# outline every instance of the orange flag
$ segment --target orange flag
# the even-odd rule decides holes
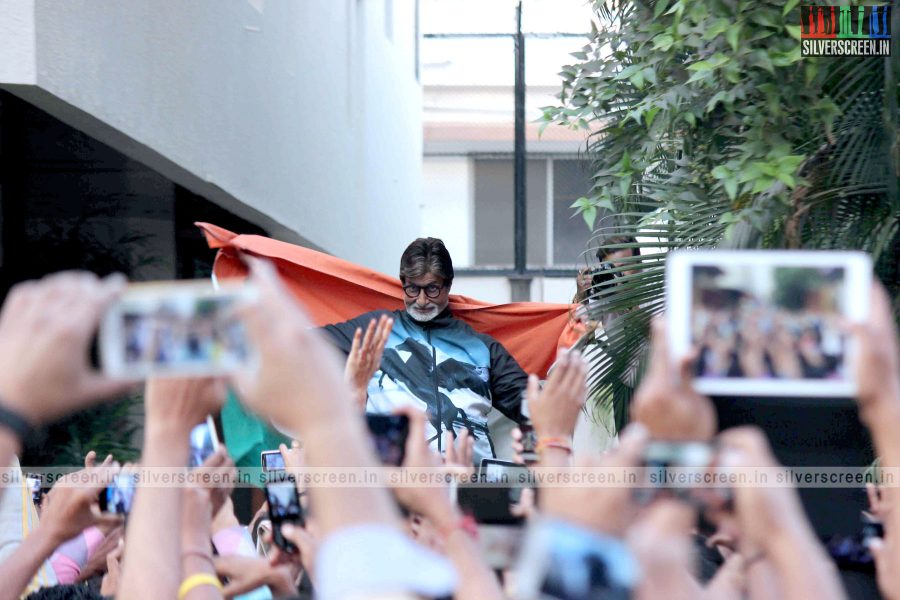
[[[239,257],[241,252],[272,260],[290,290],[306,308],[314,322],[320,326],[344,321],[363,313],[378,309],[394,310],[403,308],[401,284],[398,279],[314,250],[256,235],[240,235],[207,223],[195,223],[203,232],[210,247],[219,250],[215,260],[214,273],[218,279],[245,277],[247,271]],[[450,308],[454,316],[466,322],[477,331],[490,335],[500,341],[527,373],[536,373],[543,379],[555,358],[561,335],[571,336],[571,331],[566,331],[573,305],[530,302],[503,304],[493,304],[459,295],[450,295]]]

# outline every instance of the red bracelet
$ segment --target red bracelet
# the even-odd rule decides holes
[[[478,540],[478,530],[476,520],[470,515],[463,515],[460,519],[453,523],[440,529],[439,532],[445,540],[454,532],[458,530],[462,530],[470,536],[474,540]]]
[[[554,448],[566,451],[570,455],[573,453],[571,444],[567,439],[558,437],[543,437],[538,439],[535,450],[539,452],[547,448]]]

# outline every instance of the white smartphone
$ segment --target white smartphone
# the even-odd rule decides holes
[[[853,397],[858,389],[853,370],[854,345],[842,324],[863,321],[868,317],[872,270],[871,258],[865,253],[836,251],[685,250],[672,253],[667,259],[666,287],[668,343],[675,361],[694,347],[697,351],[695,388],[707,395],[803,397]]]
[[[226,374],[251,364],[255,355],[247,340],[243,324],[237,317],[235,308],[255,298],[255,288],[245,284],[226,284],[214,289],[211,281],[200,281],[133,284],[107,312],[101,324],[99,338],[103,372],[112,377],[126,379],[142,379],[152,376],[205,376]]]
[[[220,443],[219,439],[212,416],[208,414],[206,421],[195,426],[190,433],[190,450],[189,467],[199,467],[209,456],[213,454],[219,449]]]

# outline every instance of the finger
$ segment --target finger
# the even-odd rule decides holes
[[[453,434],[450,430],[443,433],[443,446],[446,450],[445,459],[445,464],[456,464],[457,462],[456,451]]]
[[[425,433],[426,421],[426,416],[424,412],[412,406],[407,405],[398,407],[393,411],[396,414],[406,415],[409,419],[409,429],[405,448],[407,457],[416,456],[423,448],[427,450]]]
[[[465,452],[463,453],[462,462],[465,466],[473,466],[474,444],[474,437],[470,436],[466,438],[465,447]]]
[[[85,468],[91,468],[95,466],[97,453],[93,450],[90,450],[85,456],[84,460],[84,464]]]
[[[866,483],[865,486],[867,496],[870,510],[874,513],[878,514],[878,509],[880,504],[877,489],[875,485],[871,483]]]
[[[358,357],[360,351],[360,347],[362,338],[362,332],[361,328],[357,327],[354,333],[349,354],[348,355],[348,360],[351,358]]]
[[[533,409],[536,403],[539,403],[540,394],[540,388],[538,376],[534,374],[529,374],[526,390],[526,397],[529,408]],[[521,432],[519,434],[521,437]]]
[[[368,324],[362,343],[362,348],[365,353],[370,353],[372,349],[373,340],[375,335],[376,321],[375,319],[371,319]]]
[[[634,466],[640,464],[643,455],[643,451],[649,438],[649,433],[646,427],[638,421],[627,426],[622,433],[619,446],[604,455],[600,462],[609,466]]]
[[[667,344],[666,325],[663,315],[656,315],[651,322],[651,339],[649,359],[648,375],[664,376],[669,372],[670,366],[670,358]]]

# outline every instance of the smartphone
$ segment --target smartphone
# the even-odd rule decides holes
[[[273,542],[280,548],[289,553],[297,553],[298,549],[295,545],[284,538],[281,532],[281,525],[286,522],[296,523],[305,527],[305,519],[294,479],[290,475],[266,482],[265,488],[270,522],[272,526]]]
[[[108,513],[126,515],[130,513],[137,484],[137,476],[132,473],[120,473],[114,476],[114,481],[100,493],[99,500],[100,511]]]
[[[219,449],[220,444],[212,416],[208,415],[205,422],[199,424],[193,428],[190,434],[190,451],[189,466],[193,468],[201,466],[205,460]]]
[[[516,581],[519,597],[530,599],[555,600],[592,600],[598,598],[614,600],[625,600],[632,597],[632,592],[638,581],[639,571],[637,564],[629,552],[625,551],[620,542],[610,540],[583,528],[561,521],[541,519],[529,526],[516,568]]]
[[[31,494],[32,500],[35,505],[39,505],[42,501],[43,491],[42,487],[43,479],[43,475],[34,473],[25,473],[26,485]]]
[[[280,472],[286,469],[283,457],[279,450],[270,450],[261,452],[261,465],[264,472]]]
[[[386,465],[401,466],[405,457],[405,448],[409,430],[409,418],[404,415],[393,415],[367,414],[366,418],[369,431],[374,439],[377,453],[382,463]]]
[[[539,459],[537,452],[537,437],[532,424],[529,422],[518,425],[522,435],[521,442],[523,446],[522,457],[525,462],[529,464],[536,463]]]
[[[695,490],[690,482],[703,480],[703,474],[712,468],[715,460],[715,449],[709,443],[689,441],[685,442],[676,442],[653,440],[645,446],[642,462],[643,471],[645,476],[644,487],[636,490],[635,497],[641,503],[648,503],[657,497],[666,496],[684,500],[705,501],[708,494],[715,490]]]
[[[216,288],[208,281],[133,284],[108,310],[101,323],[99,340],[102,369],[110,377],[126,379],[142,379],[152,376],[208,376],[228,374],[252,363],[254,354],[248,342],[242,321],[237,317],[236,309],[255,298],[256,289],[246,284],[225,284]]]
[[[512,505],[518,503],[514,498],[514,488],[500,483],[494,484],[460,484],[456,491],[457,502],[461,512],[472,517],[478,524],[489,525],[520,525],[524,523],[524,517],[514,515],[511,510]],[[522,495],[520,487],[517,495]]]
[[[490,484],[502,485],[510,488],[510,498],[512,503],[519,503],[521,492],[524,487],[534,487],[534,480],[531,471],[524,465],[517,463],[495,459],[485,459],[481,461],[479,472],[479,481]]]
[[[860,252],[802,251],[751,251],[700,250],[674,252],[667,258],[666,275],[667,329],[671,354],[677,359],[693,349],[697,350],[695,388],[706,395],[805,397],[855,397],[857,387],[852,366],[855,349],[851,338],[845,336],[844,323],[864,321],[868,315],[872,270],[871,257]]]

